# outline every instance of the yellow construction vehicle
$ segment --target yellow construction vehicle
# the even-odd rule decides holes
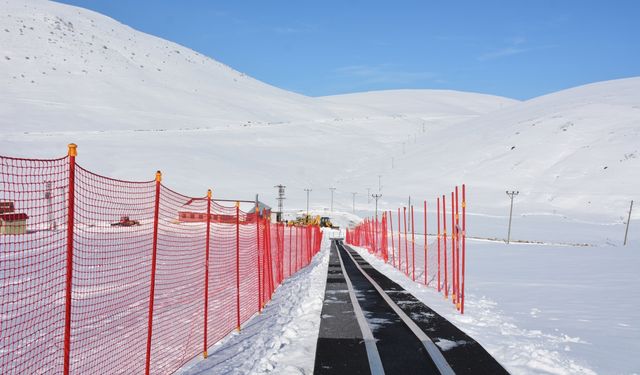
[[[339,227],[338,226],[334,226],[330,220],[330,218],[328,217],[321,217],[320,220],[320,227],[322,227],[334,229],[339,229]]]
[[[305,214],[303,215],[298,217],[294,220],[288,222],[288,225],[320,225],[320,216],[314,216]]]

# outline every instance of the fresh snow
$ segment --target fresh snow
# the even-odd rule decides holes
[[[306,203],[304,188],[312,188],[310,206],[312,213],[330,217],[343,228],[373,214],[374,202],[366,197],[367,188],[376,193],[381,176],[380,211],[406,205],[410,194],[416,207],[416,228],[422,228],[422,199],[429,199],[429,233],[435,233],[435,197],[463,182],[467,184],[469,242],[467,314],[461,317],[432,291],[413,285],[419,295],[481,342],[514,373],[638,373],[640,363],[633,354],[639,350],[637,259],[640,249],[640,209],[637,204],[631,220],[628,248],[621,247],[630,200],[640,201],[640,77],[590,84],[521,102],[489,95],[440,90],[395,90],[311,98],[270,86],[187,48],[134,30],[112,19],[84,9],[40,0],[0,0],[0,155],[49,158],[65,155],[68,142],[78,143],[78,163],[95,172],[121,179],[150,180],[160,168],[166,185],[187,195],[202,196],[212,187],[215,197],[253,199],[257,192],[262,200],[275,204],[275,184],[287,185],[285,207],[291,216],[304,212]],[[271,336],[231,335],[211,356],[230,368],[244,368],[247,357],[264,364],[246,371],[258,372],[287,363],[301,373],[310,370],[309,359],[316,341],[302,327],[315,314],[310,307],[324,288],[311,286],[319,263],[279,288],[269,309],[286,306],[289,322],[270,323],[267,310],[249,324],[273,324]],[[520,190],[514,202],[512,240],[530,242],[507,245],[495,241],[506,238],[509,204],[505,190]],[[298,293],[311,293],[295,316],[296,298],[287,298],[286,288],[299,288]],[[355,214],[330,213],[330,187],[335,187],[334,211],[352,211],[352,192],[357,192]],[[261,337],[270,344],[261,350],[252,337]],[[306,352],[285,352],[299,344]],[[276,340],[294,342],[278,348]],[[227,355],[244,347],[248,353]],[[279,336],[290,323],[294,328]]]
[[[512,374],[552,374],[565,375],[612,374],[635,374],[640,368],[640,363],[636,353],[640,352],[640,330],[637,311],[640,292],[637,287],[637,273],[635,269],[640,260],[640,253],[635,249],[588,248],[524,245],[509,246],[503,243],[468,241],[465,315],[460,315],[453,307],[450,299],[446,300],[431,287],[427,288],[414,282],[401,272],[360,248],[356,248],[367,261],[441,315],[451,321],[479,342]],[[443,351],[462,344],[439,338],[436,343]]]
[[[315,256],[310,264],[284,282],[277,290],[273,298],[266,306],[262,313],[254,317],[245,324],[239,333],[233,333],[209,350],[208,358],[204,360],[200,357],[187,364],[178,374],[184,375],[227,374],[313,374],[316,344],[320,323],[328,267],[330,231],[325,231],[321,251]]]

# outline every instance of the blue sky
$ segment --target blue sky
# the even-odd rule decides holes
[[[521,99],[525,99],[592,82],[640,75],[640,1],[631,0],[605,1],[554,0],[416,1],[356,1],[334,0],[310,1],[268,1],[142,0],[130,1],[98,0],[66,0],[61,2],[80,6],[103,13],[139,30],[176,42],[209,56],[253,77],[279,87],[312,96],[384,89],[409,88],[449,89],[487,93]]]

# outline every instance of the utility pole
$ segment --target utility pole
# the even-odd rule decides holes
[[[52,200],[53,202],[52,181],[46,181],[46,190],[44,196],[47,201],[47,215],[49,230],[53,230],[57,229],[57,225],[54,216],[53,211],[53,207]]]
[[[404,155],[405,153],[405,142],[402,142],[402,151]]]
[[[353,209],[352,211],[355,215],[355,199],[357,192],[352,192],[353,200]]]
[[[628,215],[628,219],[626,223],[625,235],[624,240],[624,244],[622,245],[626,246],[627,242],[629,225],[631,217],[631,215],[633,207],[633,201],[632,199],[630,206],[629,212]]]
[[[370,195],[375,199],[375,215],[376,221],[377,223],[378,215],[378,200],[381,196],[382,198],[382,194],[374,194]]]
[[[306,210],[306,214],[308,217],[309,213],[309,193],[313,190],[309,188],[305,188],[304,191],[305,189],[307,197]]]
[[[379,193],[381,190],[381,179],[382,175],[378,175],[378,183],[379,181],[378,188]]]
[[[372,189],[368,188],[367,189],[367,203],[369,204],[371,200],[369,199],[371,198],[370,191]]]
[[[329,189],[331,192],[331,207],[330,205],[331,209],[330,209],[332,213],[333,211],[333,207],[334,191],[337,189],[334,187],[330,187]]]
[[[278,211],[276,214],[276,219],[277,223],[282,221],[283,211],[283,202],[286,198],[285,197],[285,190],[286,186],[280,184],[273,187],[278,188],[278,199],[277,197],[278,205]]]
[[[508,233],[507,244],[511,243],[510,242],[511,225],[512,221],[513,201],[515,195],[516,197],[519,193],[519,191],[506,191],[506,193],[510,198],[511,201],[510,206],[510,213],[509,220]]]

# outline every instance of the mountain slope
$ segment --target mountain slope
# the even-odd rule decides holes
[[[80,8],[44,1],[2,0],[0,8],[0,81],[2,85],[0,113],[0,124],[13,124],[15,131],[89,131],[172,129],[235,125],[253,123],[277,123],[349,117],[382,116],[387,115],[384,111],[355,104],[338,105],[279,89],[263,83],[205,56],[177,44],[136,31],[108,17]],[[490,101],[476,112],[486,112],[494,107]],[[460,111],[467,112],[464,103],[459,106]],[[441,107],[450,106],[442,101]]]
[[[487,95],[440,90],[396,90],[311,98],[269,86],[179,45],[134,30],[109,18],[87,10],[44,1],[0,0],[0,136],[3,154],[37,157],[59,156],[70,141],[80,145],[79,162],[96,171],[125,179],[145,179],[157,169],[167,172],[167,183],[186,193],[198,195],[212,186],[219,195],[252,197],[256,191],[268,195],[277,182],[289,186],[287,205],[302,207],[305,203],[304,187],[313,187],[312,206],[328,207],[331,186],[336,186],[336,207],[351,209],[351,192],[359,192],[357,206],[366,211],[373,207],[363,199],[367,187],[375,191],[380,174],[384,197],[380,204],[393,206],[406,201],[407,195],[419,193],[430,199],[456,183],[467,182],[472,188],[474,210],[487,213],[503,212],[508,201],[503,194],[506,189],[521,190],[518,207],[533,212],[556,212],[619,217],[638,188],[638,138],[640,78],[612,81],[572,89],[523,102]]]
[[[270,121],[279,122],[312,117],[321,118],[335,116],[330,112],[314,104],[314,100],[264,84],[198,53],[173,43],[136,31],[109,18],[87,10],[45,1],[5,1],[0,6],[0,61],[3,105],[0,120],[4,123],[20,120],[21,130],[36,131],[44,129],[69,130],[89,129],[93,130],[136,129],[158,128],[159,124],[175,128],[218,124],[222,122]],[[98,116],[110,117],[107,121]]]
[[[454,91],[450,90],[388,90],[329,96],[323,97],[328,103],[366,107],[372,110],[382,110],[391,114],[406,116],[433,116],[468,115],[472,117],[510,106],[518,102],[516,100],[484,94]]]
[[[504,195],[504,190],[520,190],[518,205],[527,212],[567,212],[619,217],[628,209],[629,201],[637,196],[640,186],[640,80],[636,77],[586,85],[528,100],[465,122],[430,130],[406,156],[401,158],[400,166],[392,172],[390,178],[395,178],[410,191],[417,190],[421,175],[436,176],[435,187],[464,181],[471,185],[480,199],[476,204],[493,211],[491,207],[501,209],[510,202]]]

